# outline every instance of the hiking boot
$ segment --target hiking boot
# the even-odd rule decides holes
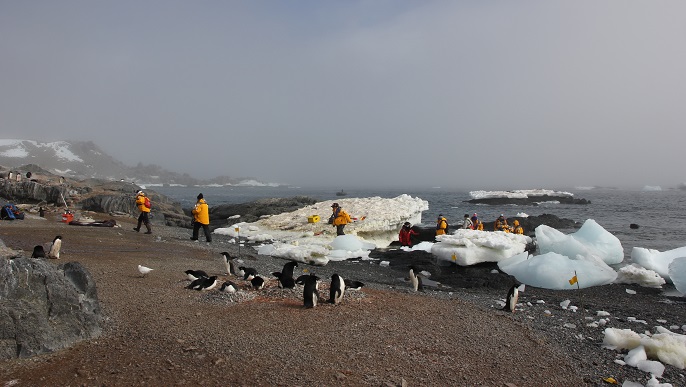
[[[143,234],[152,234],[152,232],[150,231],[148,231]]]
[[[141,231],[140,230],[138,227],[134,227],[133,230],[137,232]]]

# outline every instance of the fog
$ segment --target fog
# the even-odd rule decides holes
[[[296,185],[446,187],[519,189],[582,186],[674,186],[686,180],[679,156],[683,152],[686,91],[686,2],[680,1],[334,1],[0,1],[0,137],[43,141],[90,140],[126,164],[146,163],[203,178],[223,175]]]

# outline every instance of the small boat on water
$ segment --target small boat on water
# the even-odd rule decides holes
[[[345,196],[348,194],[343,190],[336,192],[336,196]]]

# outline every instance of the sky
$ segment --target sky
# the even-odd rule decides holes
[[[262,181],[304,186],[365,187],[452,187],[468,189],[520,189],[589,186],[635,187],[650,186],[672,187],[686,181],[681,159],[686,113],[686,1],[413,1],[399,0],[325,1],[178,1],[0,0],[0,138],[92,141],[109,154],[131,166],[141,162],[202,178],[218,176],[253,177]]]

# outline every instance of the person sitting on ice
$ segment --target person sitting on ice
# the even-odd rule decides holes
[[[520,224],[518,220],[514,220],[513,225],[513,233],[523,235],[524,233],[523,228]]]
[[[465,229],[474,229],[474,225],[468,214],[465,214],[462,228]]]
[[[412,228],[410,222],[405,222],[402,227],[399,233],[399,241],[401,246],[405,246],[412,247],[413,244],[412,239],[412,235],[419,235],[419,233]]]
[[[509,226],[506,219],[502,213],[497,219],[494,224],[494,231],[500,231],[509,232]]]
[[[475,227],[476,230],[482,231],[484,230],[484,226],[482,221],[477,219]]]

